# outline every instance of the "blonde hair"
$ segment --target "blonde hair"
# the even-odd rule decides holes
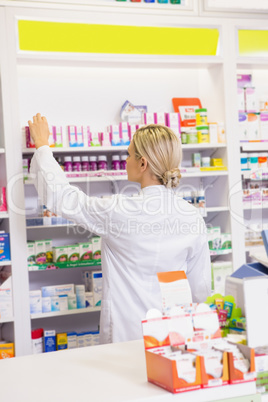
[[[182,150],[180,140],[171,129],[165,126],[153,124],[151,124],[138,129],[133,136],[133,142],[135,150],[135,155],[136,159],[145,158],[152,172],[160,183],[165,185],[168,188],[174,188],[178,186],[181,176],[179,168],[182,160]]]

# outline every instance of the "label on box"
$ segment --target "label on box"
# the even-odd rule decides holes
[[[250,381],[254,381],[256,378],[256,372],[247,372],[249,373],[244,373],[244,380]]]
[[[214,386],[212,387],[217,386],[222,386],[223,384],[222,379],[212,379],[208,380],[208,386],[210,387]]]

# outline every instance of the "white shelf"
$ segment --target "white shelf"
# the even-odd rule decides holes
[[[120,175],[118,176],[107,176],[85,177],[67,177],[68,181],[73,183],[90,182],[95,182],[116,181],[127,181],[127,175]],[[182,179],[185,178],[208,177],[211,176],[228,176],[228,171],[212,171],[204,172],[196,171],[198,172],[188,173],[181,173],[182,177]],[[33,185],[33,180],[28,179],[26,180],[25,181],[25,185]]]
[[[243,209],[246,210],[257,210],[268,209],[268,206],[257,205],[254,205],[250,206],[243,206]]]
[[[8,219],[9,218],[9,214],[6,212],[0,212],[0,220],[3,219]]]
[[[250,253],[251,254],[255,253],[256,251],[257,253],[263,250],[264,249],[264,245],[262,244],[263,245],[247,246],[245,247],[245,251]]]
[[[243,151],[268,151],[268,142],[241,142],[240,145]]]
[[[202,149],[212,149],[221,148],[225,148],[227,147],[226,143],[199,143],[195,144],[182,144],[182,148],[183,150]]]
[[[108,176],[90,177],[82,177],[66,178],[72,183],[93,182],[97,182],[114,181],[120,181],[127,180],[127,175],[121,176]],[[25,183],[27,185],[33,185],[33,180],[26,180]]]
[[[60,228],[67,227],[80,226],[77,224],[69,224],[65,223],[67,224],[55,225],[44,225],[30,226],[26,226],[26,229],[37,229],[50,228],[48,229],[55,228]]]
[[[5,149],[4,148],[0,148],[0,154],[4,154],[5,153]]]
[[[266,69],[268,65],[268,58],[266,57],[238,57],[237,60],[237,68],[240,69],[240,68],[245,69],[250,69],[254,68],[261,69]]]
[[[38,319],[61,316],[72,315],[78,314],[89,313],[97,312],[101,310],[101,307],[87,307],[89,308],[85,308],[69,310],[53,312],[44,313],[36,314],[31,314],[31,319]]]
[[[13,322],[14,322],[14,317],[6,317],[8,318],[3,318],[1,319],[0,317],[0,324],[4,323]]]
[[[83,153],[108,152],[127,151],[128,146],[101,146],[99,147],[78,147],[56,148],[51,147],[52,153]],[[182,144],[182,150],[204,149],[226,148],[226,143],[217,143],[213,144],[207,143],[199,143],[197,144]],[[35,152],[35,148],[25,148],[21,150],[23,154],[32,154]]]
[[[228,176],[228,171],[211,171],[203,172],[197,171],[199,172],[187,173],[181,173],[182,179],[185,178],[206,177],[213,176]]]
[[[220,212],[222,212],[229,211],[229,207],[228,206],[224,206],[220,207],[220,206],[218,207],[207,207],[206,210],[207,213]]]
[[[76,147],[58,148],[54,148],[52,147],[51,149],[53,153],[79,153],[83,152],[87,153],[102,152],[112,152],[123,151],[127,151],[128,147],[129,146],[111,146],[107,147],[103,146],[98,146],[100,147]],[[32,154],[35,152],[35,148],[24,148],[22,151],[23,154]]]
[[[10,266],[12,264],[11,260],[7,261],[0,261],[0,266]]]
[[[186,69],[207,68],[211,66],[219,65],[223,65],[223,59],[218,56],[198,56],[154,55],[122,54],[113,54],[87,53],[75,53],[31,52],[20,52],[17,56],[18,65],[38,65],[75,66],[81,67],[86,66],[99,67],[103,67],[107,68],[107,63],[109,63],[109,67],[128,68],[132,68],[136,66],[140,68],[177,68]]]

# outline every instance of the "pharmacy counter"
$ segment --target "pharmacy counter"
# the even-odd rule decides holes
[[[225,387],[188,392],[178,395],[174,395],[154,385],[147,382],[145,358],[143,341],[136,341],[76,349],[22,357],[12,359],[0,360],[0,400],[7,402],[73,402],[82,401],[105,402],[135,401],[144,402],[168,402],[172,401],[187,402],[219,400],[219,398],[233,398],[237,396],[255,394],[255,383],[251,383],[225,386]],[[250,398],[243,396],[243,402],[253,401],[259,401],[259,395]]]

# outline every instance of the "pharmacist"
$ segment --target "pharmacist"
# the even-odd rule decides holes
[[[210,258],[204,222],[196,208],[177,196],[174,190],[179,185],[181,159],[182,155],[180,142],[177,137],[169,128],[158,125],[149,125],[137,130],[128,149],[127,168],[128,180],[141,184],[141,190],[138,196],[128,197],[122,194],[116,194],[108,198],[91,197],[70,184],[48,145],[49,130],[47,120],[38,113],[29,124],[31,136],[35,143],[36,149],[31,164],[31,172],[35,177],[35,185],[42,202],[50,210],[61,216],[84,226],[92,233],[101,236],[102,240],[101,254],[102,258],[103,286],[100,325],[100,343],[106,343],[135,340],[142,338],[141,320],[145,318],[147,311],[151,308],[161,309],[161,295],[156,272],[181,270],[185,271],[189,281],[194,302],[203,302],[210,294]]]

